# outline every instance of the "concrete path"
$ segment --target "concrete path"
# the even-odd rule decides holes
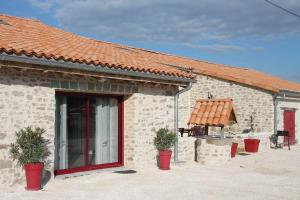
[[[56,179],[49,182],[42,191],[36,192],[27,192],[21,187],[12,187],[1,191],[0,196],[1,200],[19,200],[23,199],[34,200],[43,200],[52,199],[56,200],[65,199],[69,200],[82,199],[90,200],[95,199],[103,200],[107,199],[112,200],[116,199],[141,200],[159,199],[168,200],[203,199],[207,200],[212,199],[228,199],[232,200],[236,199],[240,200],[244,199],[273,200],[283,199],[300,200],[300,146],[293,146],[291,151],[282,149],[259,152],[258,154],[239,156],[232,161],[229,165],[216,167],[199,165],[195,163],[189,163],[173,164],[171,171],[161,171],[155,168],[143,169],[138,169],[136,174],[118,174],[106,171],[83,176],[64,179]]]

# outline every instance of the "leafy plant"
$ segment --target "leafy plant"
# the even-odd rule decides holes
[[[16,142],[10,144],[10,153],[13,159],[13,160],[17,160],[19,165],[22,166],[27,163],[38,163],[43,161],[49,154],[49,152],[47,148],[47,142],[42,136],[45,132],[45,130],[41,128],[37,127],[35,128],[29,127],[25,127],[27,128],[22,129],[17,132],[16,133]]]
[[[157,150],[170,150],[174,144],[175,143],[176,137],[175,133],[171,131],[170,130],[165,128],[160,128],[156,133],[156,137],[154,139],[154,145],[156,146]]]

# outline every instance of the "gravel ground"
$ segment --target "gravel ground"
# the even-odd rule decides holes
[[[285,149],[269,150],[255,154],[239,156],[231,161],[231,163],[225,166],[205,166],[194,163],[182,163],[176,164],[172,163],[172,169],[169,171],[161,171],[156,168],[140,169],[136,169],[138,173],[132,174],[119,174],[108,171],[104,171],[87,175],[65,179],[58,179],[52,180],[46,185],[42,191],[34,192],[28,192],[24,190],[23,186],[6,188],[1,188],[0,199],[6,200],[15,199],[42,200],[53,199],[57,200],[66,199],[85,199],[90,200],[95,199],[99,199],[103,200],[108,199],[112,200],[117,199],[140,200],[156,199],[171,200],[178,199],[182,200],[189,199],[203,199],[207,200],[212,199],[257,199],[262,200],[277,199],[282,199],[286,200],[291,199],[300,200],[300,146],[293,146],[291,152]]]

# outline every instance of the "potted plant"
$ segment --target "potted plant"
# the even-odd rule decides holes
[[[154,144],[159,152],[159,168],[162,170],[169,170],[170,168],[170,161],[172,153],[171,149],[175,142],[176,136],[173,132],[165,128],[161,128],[156,132],[156,136],[154,139]]]
[[[245,150],[245,151],[250,153],[254,153],[258,152],[260,141],[259,139],[253,138],[246,138],[245,140],[244,138]]]
[[[47,149],[47,145],[46,140],[41,136],[45,133],[45,129],[35,127],[37,128],[27,127],[16,132],[16,141],[10,145],[10,153],[13,159],[18,161],[18,165],[22,166],[25,170],[27,185],[26,190],[40,190],[41,188],[42,171],[44,167],[43,161],[47,157],[49,153]]]
[[[247,152],[254,153],[258,152],[260,141],[259,139],[255,138],[254,137],[254,118],[251,114],[250,119],[250,130],[248,134],[248,138],[244,139],[245,151]]]

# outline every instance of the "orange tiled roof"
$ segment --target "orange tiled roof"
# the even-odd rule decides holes
[[[24,55],[29,56],[44,57],[48,59],[63,60],[67,62],[93,64],[100,67],[105,66],[109,67],[143,72],[164,75],[183,77],[192,77],[189,73],[184,72],[173,66],[185,68],[191,68],[197,73],[214,77],[270,91],[275,92],[282,90],[300,91],[300,84],[292,82],[273,76],[253,70],[249,69],[233,67],[205,62],[156,52],[99,41],[79,36],[44,24],[39,21],[35,20],[19,18],[0,14],[0,18],[10,25],[0,25],[0,53],[3,52],[10,54]]]
[[[3,53],[30,56],[34,56],[39,58],[44,57],[48,59],[62,60],[68,62],[89,64],[93,64],[100,67],[104,66],[119,69],[136,71],[155,74],[173,76],[185,78],[192,78],[193,76],[189,73],[177,69],[173,67],[167,66],[150,60],[144,55],[144,51],[115,44],[95,40],[79,36],[47,25],[37,20],[27,19],[14,17],[0,14],[0,19],[5,23],[0,23],[0,53]]]
[[[188,123],[190,125],[199,125],[218,126],[223,126],[227,125],[231,122],[237,122],[233,107],[233,103],[232,99],[199,99],[201,100],[197,100],[196,104],[192,113],[190,119]]]
[[[244,68],[238,67],[233,67],[220,64],[216,64],[197,60],[190,59],[182,57],[163,54],[152,54],[152,59],[158,60],[162,63],[166,63],[170,65],[185,67],[191,68],[195,73],[209,76],[242,84],[274,92],[278,92],[281,90],[288,90],[293,91],[300,92],[300,84],[293,82],[274,76],[267,74],[251,69]]]

